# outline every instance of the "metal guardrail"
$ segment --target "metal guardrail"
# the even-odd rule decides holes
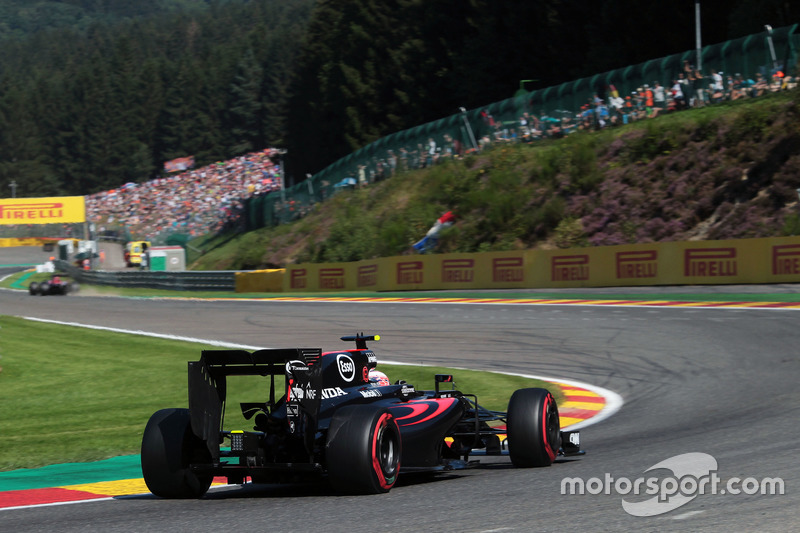
[[[235,271],[204,271],[200,272],[192,271],[170,272],[135,271],[107,271],[83,270],[65,261],[57,260],[54,264],[58,270],[66,273],[71,277],[81,283],[123,287],[189,291],[220,291],[235,292]]]

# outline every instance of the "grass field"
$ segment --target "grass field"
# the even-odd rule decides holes
[[[187,361],[199,359],[201,349],[215,349],[201,344],[35,322],[8,316],[0,316],[0,471],[68,462],[82,462],[139,453],[142,432],[151,414],[163,407],[187,407]],[[379,365],[392,380],[403,379],[421,389],[433,389],[433,374],[452,373],[460,390],[477,395],[481,404],[492,409],[505,410],[509,396],[516,388],[547,386],[560,401],[563,397],[556,387],[536,380],[483,372],[426,367]],[[238,401],[266,401],[268,387],[264,378],[229,378],[226,429],[252,429],[239,412]]]

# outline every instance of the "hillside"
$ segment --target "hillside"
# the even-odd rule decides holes
[[[412,253],[411,247],[443,212],[454,211],[458,222],[443,233],[438,252],[459,252],[606,245],[646,242],[764,237],[800,233],[798,191],[800,184],[800,92],[793,90],[753,100],[738,101],[647,119],[627,126],[595,132],[579,132],[562,139],[527,145],[516,144],[496,145],[487,151],[420,171],[404,173],[361,189],[343,192],[316,206],[306,218],[289,225],[193,243],[207,252],[192,267],[199,269],[254,269],[303,262],[348,261]]]
[[[652,61],[665,66],[658,74],[664,84],[681,68],[666,58],[691,48],[695,11],[639,2],[488,0],[454,1],[298,0],[2,0],[0,8],[0,189],[24,198],[90,194],[165,176],[165,163],[192,155],[199,167],[271,147],[286,149],[284,176],[289,186],[385,136],[450,116],[462,107],[472,110],[508,99],[519,91],[555,93],[557,85],[603,74],[608,83],[636,83],[626,74],[612,72]],[[741,37],[763,49],[766,23],[785,30],[774,40],[776,60],[796,62],[795,24],[800,18],[800,3],[781,0],[707,0],[699,4],[708,66],[741,64],[740,46],[723,42]],[[538,112],[578,106],[552,100]],[[763,64],[763,57],[748,45],[751,67]],[[591,89],[602,93],[610,88],[601,84]],[[724,59],[719,50],[736,50]],[[619,31],[619,20],[625,20],[626,31]],[[588,88],[586,79],[576,97]]]

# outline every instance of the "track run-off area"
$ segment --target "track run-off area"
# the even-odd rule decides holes
[[[21,291],[0,290],[0,314],[260,347],[328,346],[341,335],[362,331],[380,333],[383,340],[375,347],[379,360],[549,377],[561,382],[586,384],[618,394],[623,402],[616,413],[581,429],[585,457],[563,461],[543,469],[516,469],[502,459],[432,479],[402,481],[390,493],[378,496],[339,496],[323,485],[219,486],[201,500],[161,500],[131,487],[132,494],[83,503],[0,510],[0,528],[5,531],[174,531],[242,527],[288,531],[373,531],[378,528],[460,532],[585,530],[788,531],[800,522],[800,471],[794,453],[800,434],[796,421],[800,413],[800,331],[796,304],[788,301],[796,286],[739,287],[636,289],[563,291],[555,298],[530,292],[486,299],[443,294],[402,298],[241,298],[197,299],[101,297],[82,292],[78,296],[34,298]],[[657,477],[663,490],[678,485],[651,514],[640,512],[652,496],[632,492],[638,481]],[[48,488],[81,485],[87,494],[107,494],[84,479],[73,483],[60,478]],[[781,479],[784,494],[762,493],[754,482]],[[584,481],[583,494],[563,490]],[[705,302],[681,297],[704,292]],[[700,492],[697,481],[713,480]],[[110,468],[125,471],[121,462]]]

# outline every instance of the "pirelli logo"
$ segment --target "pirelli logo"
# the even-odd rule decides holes
[[[424,278],[423,261],[410,261],[408,262],[398,262],[396,268],[396,275],[397,284],[401,285],[408,284],[418,284],[423,283]]]
[[[58,219],[62,218],[64,214],[63,209],[65,205],[61,202],[33,202],[29,203],[6,205],[0,205],[0,219],[7,221],[12,220],[22,223],[30,221],[38,221],[43,222],[48,219]]]
[[[772,247],[772,275],[796,275],[800,274],[800,244],[794,245],[776,245]]]
[[[589,256],[586,254],[554,256],[551,259],[551,281],[583,281],[589,279]]]
[[[713,277],[736,276],[738,271],[737,258],[737,252],[735,248],[729,248],[724,248],[685,249],[684,253],[684,275],[688,277]]]
[[[641,251],[616,252],[616,279],[622,279],[656,278],[658,273],[658,254],[657,250],[645,250]]]
[[[494,282],[520,282],[524,281],[524,263],[522,257],[506,257],[504,258],[494,258],[492,262],[492,277]]]
[[[0,224],[8,225],[17,224],[35,224],[74,223],[85,222],[85,200],[83,196],[73,197],[62,197],[11,199],[0,199]]]
[[[357,270],[357,287],[369,287],[376,286],[378,281],[378,267],[377,263],[372,265],[367,265],[359,266]]]
[[[290,287],[293,289],[305,289],[307,286],[307,270],[304,268],[300,269],[292,269],[290,272]]]
[[[449,283],[468,283],[474,281],[474,259],[447,259],[442,261],[442,269],[441,276],[442,282]]]
[[[345,285],[345,268],[321,268],[319,271],[319,289],[344,289]]]

